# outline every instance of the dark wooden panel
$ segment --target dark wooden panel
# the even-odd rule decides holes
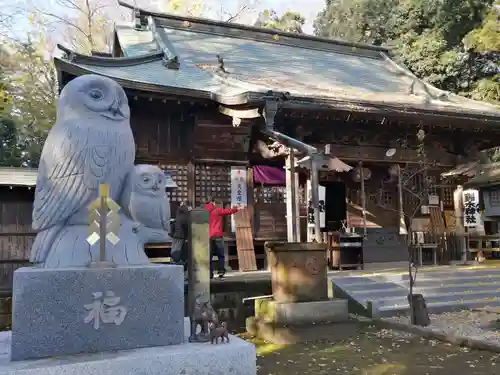
[[[23,261],[3,263],[0,260],[0,291],[12,291],[13,281],[13,274],[15,270],[21,267],[26,267],[30,265],[27,261]]]
[[[255,237],[260,238],[285,239],[287,235],[286,216],[285,191],[285,187],[279,186],[258,186],[254,188],[254,219]]]
[[[29,258],[29,254],[35,235],[31,228],[32,216],[32,192],[25,193],[29,190],[25,188],[17,188],[4,193],[0,202],[0,260],[24,260]]]
[[[367,237],[363,242],[363,259],[365,263],[390,262],[402,262],[408,260],[408,249],[404,237],[399,235],[397,228],[367,228]],[[359,234],[363,232],[358,229]]]
[[[136,144],[138,159],[172,161],[179,161],[179,159],[187,159],[189,155],[191,147],[192,133],[194,126],[194,114],[195,110],[189,104],[157,100],[148,101],[142,98],[130,100],[131,116],[131,125]]]
[[[4,260],[18,260],[20,261],[29,259],[30,250],[35,238],[35,234],[17,235],[5,235],[0,232],[0,262]]]
[[[194,154],[196,158],[210,158],[226,160],[246,160],[247,156],[246,147],[249,135],[249,122],[243,120],[237,128],[233,126],[231,117],[221,115],[217,113],[199,114],[194,132]]]
[[[257,269],[255,253],[253,241],[250,211],[246,209],[238,211],[234,216],[236,233],[236,241],[238,261],[240,271],[256,271]]]

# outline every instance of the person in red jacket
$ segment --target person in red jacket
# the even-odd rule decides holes
[[[216,254],[218,261],[217,266],[219,275],[217,276],[220,278],[224,277],[225,273],[225,251],[223,235],[223,216],[230,216],[238,211],[238,207],[228,208],[221,208],[216,206],[214,197],[209,197],[204,207],[209,213],[209,226],[210,248],[211,257]],[[213,269],[212,262],[210,262],[210,277],[213,278]]]

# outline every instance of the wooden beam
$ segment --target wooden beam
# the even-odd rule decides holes
[[[407,163],[421,163],[421,158],[415,150],[405,149],[399,149],[395,155],[391,157],[386,156],[385,153],[388,150],[384,147],[364,146],[358,146],[354,147],[350,146],[332,144],[330,147],[332,154],[336,157],[344,161],[357,161],[361,160],[365,161],[376,162]],[[445,152],[436,153],[431,151],[429,151],[427,156],[428,160],[435,161],[437,166],[441,166],[452,167],[456,165],[456,156]]]

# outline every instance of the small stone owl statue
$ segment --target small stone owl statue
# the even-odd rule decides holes
[[[125,214],[145,228],[155,229],[155,238],[159,237],[157,240],[151,239],[151,242],[163,242],[160,237],[164,236],[168,237],[168,231],[170,216],[170,203],[166,191],[166,183],[167,179],[163,171],[158,166],[141,164],[136,166],[129,172],[120,202],[120,204]],[[138,231],[142,238],[144,235],[144,228]]]

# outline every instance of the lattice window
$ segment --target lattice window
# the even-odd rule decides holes
[[[179,203],[184,200],[188,200],[188,184],[187,169],[187,165],[168,164],[161,167],[165,170],[171,172],[172,178],[178,186],[177,188],[170,191],[170,198],[171,202],[175,202]]]
[[[379,204],[384,207],[392,207],[394,203],[394,195],[392,191],[383,191],[380,197],[380,201]]]
[[[454,189],[453,187],[444,187],[443,190],[443,198],[442,196],[444,206],[454,206],[454,201],[453,197]]]
[[[231,168],[226,166],[202,165],[195,165],[195,195],[196,205],[203,204],[209,196],[216,198],[222,204],[226,205],[231,203],[231,189],[230,174]]]
[[[499,207],[500,205],[500,190],[494,190],[489,192],[490,201],[490,205],[493,207]]]
[[[286,188],[281,186],[261,186],[254,189],[254,199],[256,203],[284,203],[286,196]]]

